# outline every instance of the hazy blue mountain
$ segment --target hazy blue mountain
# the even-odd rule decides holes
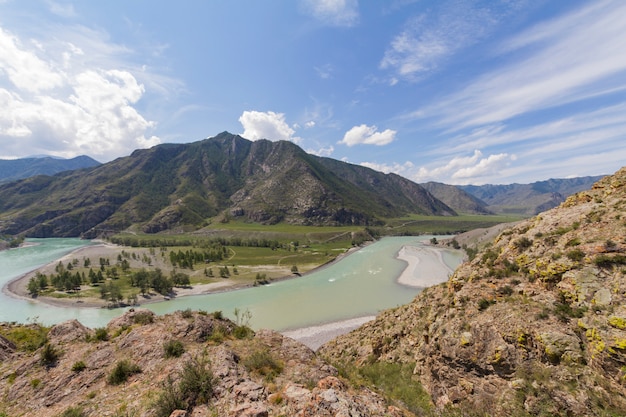
[[[101,163],[87,156],[80,156],[70,159],[64,159],[47,156],[38,156],[11,160],[0,160],[0,182],[11,181],[30,177],[38,175],[53,175],[60,172],[84,168],[94,167]]]

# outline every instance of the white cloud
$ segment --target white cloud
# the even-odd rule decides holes
[[[328,79],[332,78],[333,70],[334,72],[334,67],[330,64],[326,64],[318,67],[313,67],[319,77],[322,79]]]
[[[525,58],[486,74],[472,83],[466,88],[429,108],[419,110],[425,114],[438,118],[441,125],[452,125],[460,128],[500,122],[530,112],[613,94],[626,89],[626,39],[623,35],[626,31],[626,3],[618,1],[592,2],[587,8],[553,20],[531,29],[504,43],[503,51],[517,50],[528,46],[532,46]]]
[[[61,86],[64,81],[63,75],[53,68],[51,64],[41,59],[36,55],[37,47],[32,50],[28,50],[22,45],[18,38],[5,31],[0,26],[0,70],[5,73],[13,85],[19,89],[35,93]]]
[[[329,157],[333,154],[334,150],[334,148],[331,144],[327,147],[323,147],[319,149],[316,150],[312,149],[307,149],[306,151],[307,153],[323,157]]]
[[[27,45],[16,35],[0,28],[0,106],[4,109],[0,114],[0,153],[6,155],[23,156],[25,151],[29,154],[48,154],[66,157],[87,154],[102,161],[106,161],[139,148],[152,146],[160,142],[160,138],[149,134],[156,124],[147,120],[139,113],[135,106],[145,93],[145,87],[127,69],[115,69],[116,60],[108,52],[121,50],[114,45],[109,45],[98,38],[78,38],[68,42],[61,31],[50,39],[33,39]],[[106,47],[91,49],[95,45]],[[101,64],[112,64],[108,68]]]
[[[370,162],[366,162],[360,163],[360,165],[385,173],[394,173],[402,176],[408,178],[411,176],[415,169],[415,166],[412,162],[408,161],[403,164],[397,163],[389,164]]]
[[[270,111],[266,112],[252,111],[244,111],[238,120],[242,125],[244,129],[242,136],[248,139],[253,140],[266,139],[274,141],[283,140],[292,141],[296,143],[300,142],[301,138],[294,136],[295,132],[286,122],[284,113],[277,113]]]
[[[338,143],[346,145],[350,147],[359,144],[365,144],[381,146],[389,144],[395,139],[396,131],[394,130],[387,129],[379,133],[376,126],[369,126],[362,124],[363,125],[355,126],[346,132],[342,140]]]
[[[409,177],[417,182],[437,181],[446,183],[465,184],[476,184],[481,182],[481,178],[489,176],[498,176],[505,167],[518,158],[514,155],[510,155],[506,153],[494,154],[485,157],[481,151],[475,150],[472,156],[468,156],[454,157],[444,165],[436,166],[433,168],[421,167]]]
[[[306,13],[310,14],[317,19],[326,24],[333,26],[339,26],[350,27],[355,25],[359,21],[358,0],[303,0],[302,4]]]
[[[52,0],[48,0],[47,3],[51,12],[59,16],[67,18],[72,18],[78,16],[72,4],[63,4]]]
[[[412,81],[418,80],[430,73],[437,70],[439,66],[457,52],[482,40],[497,26],[504,16],[514,12],[518,6],[515,2],[496,4],[492,4],[488,7],[482,7],[479,2],[463,1],[445,2],[441,1],[427,12],[409,19],[404,30],[392,40],[380,63],[380,68],[392,71],[389,83],[394,86],[400,78]]]

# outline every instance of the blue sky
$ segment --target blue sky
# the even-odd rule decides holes
[[[304,0],[120,1],[0,0],[0,159],[46,154],[67,157],[85,154],[104,162],[159,143],[188,143],[228,131],[250,139],[291,140],[309,152],[401,175],[417,182],[436,181],[452,184],[525,183],[551,178],[611,174],[626,163],[626,2],[622,0],[565,1],[519,0],[388,0]]]

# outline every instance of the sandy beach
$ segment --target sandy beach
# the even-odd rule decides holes
[[[370,321],[374,320],[376,316],[366,316],[329,323],[291,330],[281,332],[283,335],[299,341],[315,351],[321,346],[331,340],[341,335],[348,333],[353,330]]]

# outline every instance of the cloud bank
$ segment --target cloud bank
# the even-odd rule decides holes
[[[36,154],[47,154],[64,157],[71,157],[81,154],[87,154],[104,162],[134,149],[149,147],[160,143],[160,138],[149,134],[156,124],[141,115],[135,106],[144,95],[145,88],[129,70],[114,68],[104,68],[93,64],[90,55],[104,52],[83,48],[71,43],[56,40],[36,39],[24,40],[0,27],[0,106],[3,110],[0,114],[0,157],[8,158]]]

